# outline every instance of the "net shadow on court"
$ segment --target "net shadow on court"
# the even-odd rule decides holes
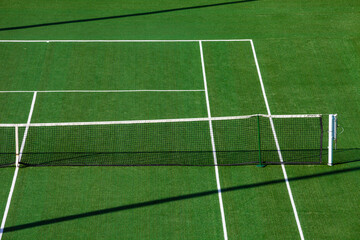
[[[162,152],[55,152],[27,153],[22,155],[21,165],[26,166],[214,166],[213,155],[213,151],[189,151],[167,152]],[[251,151],[216,151],[218,162],[218,166],[255,165],[259,164],[259,150],[253,150]],[[321,164],[319,150],[308,149],[304,150],[293,150],[281,151],[285,161],[282,163],[291,165],[300,164]],[[280,164],[277,150],[266,150],[261,153],[263,157],[262,164],[269,164],[273,165]],[[5,166],[13,164],[8,162]]]
[[[335,149],[334,152],[334,157],[336,160],[336,162],[334,162],[334,165],[345,164],[355,162],[359,162],[360,160],[360,148],[341,148],[339,149]]]

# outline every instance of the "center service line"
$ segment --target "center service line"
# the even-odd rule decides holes
[[[206,101],[207,107],[209,124],[211,140],[213,153],[214,163],[215,167],[215,171],[217,187],[219,202],[221,214],[222,222],[224,237],[225,240],[228,240],[227,229],[226,225],[224,209],[223,204],[221,188],[219,174],[217,160],[215,144],[213,131],[211,114],[210,107],[208,92],[207,84],[205,67],[204,60],[202,44],[202,41],[199,41],[200,52],[202,68],[204,82],[205,92]]]

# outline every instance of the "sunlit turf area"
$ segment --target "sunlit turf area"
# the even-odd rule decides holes
[[[0,210],[1,222],[0,239],[255,239],[357,239],[360,231],[360,192],[358,184],[360,177],[360,84],[358,80],[360,65],[360,18],[358,1],[274,1],[270,0],[228,1],[203,0],[199,1],[98,1],[55,2],[39,0],[25,4],[21,1],[0,2],[0,124],[50,123],[204,118],[215,117],[267,114],[266,99],[272,114],[323,114],[324,139],[322,149],[323,164],[309,165],[269,165],[260,168],[255,165],[223,166],[49,166],[36,167],[21,165],[18,169],[13,165],[0,167]],[[199,148],[208,151],[206,156],[194,153],[186,161],[198,162],[206,157],[213,161],[212,138],[209,122],[202,122],[197,125],[172,130],[159,122],[155,130],[147,130],[144,141],[135,137],[143,136],[129,132],[118,137],[99,134],[104,141],[127,146],[133,151],[149,142],[165,151]],[[337,143],[332,166],[327,166],[327,114],[338,114]],[[36,131],[30,127],[24,139],[24,128],[19,130],[20,146],[45,146],[51,138],[36,139],[31,136]],[[0,151],[5,151],[5,131],[2,127]],[[106,40],[149,40],[160,39],[189,41],[108,41]],[[62,139],[58,147],[71,145],[75,139]],[[216,148],[218,124],[213,121]],[[236,131],[229,127],[230,135],[236,139]],[[86,138],[82,138],[79,146],[87,144]],[[14,150],[15,141],[8,144]],[[265,97],[260,82],[264,83]],[[142,161],[140,156],[131,161]],[[230,41],[205,41],[221,39]],[[106,42],[78,40],[102,40]]]

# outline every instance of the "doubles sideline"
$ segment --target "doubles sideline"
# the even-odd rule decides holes
[[[3,234],[7,217],[11,202],[15,186],[18,174],[19,168],[17,165],[16,167],[13,178],[12,183],[9,194],[6,206],[2,220],[0,228],[0,240],[2,239]],[[33,112],[35,104],[37,93],[38,92],[34,92],[34,93],[30,110],[28,117],[27,126],[25,130],[21,146],[20,154],[19,155],[19,159],[21,159],[21,157],[23,150],[24,149],[27,135]]]
[[[298,215],[295,203],[290,185],[287,174],[284,164],[281,164],[282,169],[284,177],[290,200],[298,229],[301,240],[304,240],[304,237],[300,221]],[[256,67],[260,83],[264,99],[268,115],[272,116],[271,115],[271,113],[266,94],[265,89],[262,78],[256,54],[254,45],[252,40],[250,41]],[[275,142],[278,152],[279,158],[281,163],[283,163],[283,159],[282,155],[278,141],[274,125],[272,118],[270,116],[270,122],[274,137]]]

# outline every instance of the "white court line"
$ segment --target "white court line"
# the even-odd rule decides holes
[[[281,165],[285,181],[290,199],[294,214],[298,229],[300,236],[301,239],[304,240],[304,237],[302,229],[298,215],[291,188],[289,182],[285,166],[283,163],[283,159],[282,155],[278,141],[275,129],[272,118],[270,116],[270,122],[275,141],[278,152],[279,158],[282,164]],[[262,91],[268,115],[271,115],[270,109],[267,98],[262,78],[257,58],[254,45],[252,40],[250,41],[256,66],[259,79],[261,86]]]
[[[120,42],[127,43],[139,43],[144,42],[142,43],[153,42],[200,42],[198,41],[207,42],[249,42],[252,40],[250,39],[210,39],[206,40],[207,39],[203,40],[0,40],[0,43],[42,43],[52,42],[73,43],[101,43],[105,42],[112,43],[122,43]]]
[[[224,238],[226,240],[228,239],[227,232],[225,217],[224,209],[223,204],[221,188],[219,174],[217,163],[217,159],[216,152],[214,137],[212,124],[210,106],[208,93],[206,75],[202,45],[202,41],[199,41],[200,53],[201,59],[202,69],[204,84],[206,101],[207,107],[208,117],[210,132],[213,155],[215,167],[215,173],[216,177],[217,187],[219,202],[223,228]]]
[[[41,93],[116,93],[135,92],[201,92],[206,91],[203,89],[185,90],[164,90],[158,89],[160,90],[154,89],[155,90],[149,89],[146,89],[142,90],[48,90],[34,91],[28,90],[20,91],[22,90],[6,91],[0,91],[0,93],[32,93],[36,92]]]
[[[25,129],[23,140],[21,146],[19,157],[19,162],[21,162],[22,153],[24,149],[27,136],[29,127],[31,122],[31,118],[33,113],[35,103],[37,94],[37,92],[34,92],[32,103],[28,119],[26,128]]]
[[[7,217],[11,202],[15,186],[18,174],[19,168],[17,165],[16,167],[13,178],[12,183],[9,194],[8,198],[3,217],[0,229],[0,240],[2,239],[3,234]],[[33,98],[29,114],[27,124],[28,125],[25,130],[22,143],[20,152],[19,157],[19,161],[21,161],[21,159],[22,153],[24,148],[27,135],[32,116],[36,99],[37,94],[38,93],[34,92]]]

